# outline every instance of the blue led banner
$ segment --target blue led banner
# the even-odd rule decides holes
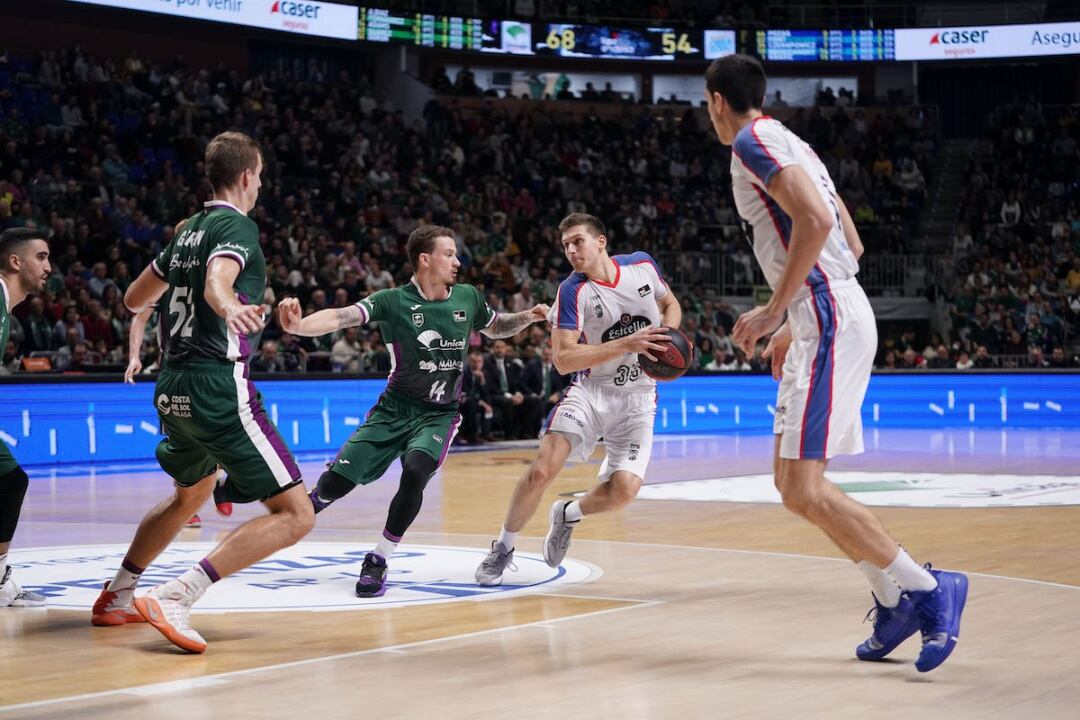
[[[85,382],[69,383],[0,383],[0,436],[24,466],[77,462],[108,462],[152,459],[160,437],[151,381],[131,386],[115,382]],[[866,428],[997,428],[1080,427],[1080,374],[882,374],[873,376],[863,410]],[[358,426],[385,386],[384,380],[337,379],[331,380],[258,380],[267,412],[276,422],[285,441],[296,451],[335,451]],[[771,432],[777,385],[766,375],[712,375],[688,377],[661,386],[656,425],[657,433]]]

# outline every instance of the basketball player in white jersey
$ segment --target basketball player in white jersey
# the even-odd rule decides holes
[[[575,271],[561,283],[548,318],[552,324],[553,362],[560,373],[576,375],[558,404],[553,407],[541,430],[542,441],[537,458],[515,488],[501,534],[477,570],[476,583],[485,586],[500,585],[505,568],[512,562],[516,537],[535,512],[543,493],[568,460],[586,462],[602,437],[606,454],[599,471],[599,483],[578,501],[556,501],[550,510],[550,525],[542,553],[548,565],[557,568],[568,550],[572,530],[583,517],[624,507],[633,500],[641,486],[650,457],[656,408],[656,381],[644,374],[638,363],[639,352],[652,359],[668,340],[661,326],[677,328],[681,325],[681,305],[664,281],[654,260],[645,252],[608,256],[605,225],[595,216],[573,212],[559,224],[564,253]]]
[[[871,306],[855,276],[863,249],[855,227],[825,167],[811,147],[777,121],[761,113],[767,80],[759,61],[743,54],[715,60],[706,73],[706,96],[711,121],[721,142],[732,147],[732,190],[739,215],[753,227],[753,251],[774,294],[769,302],[740,316],[732,337],[749,356],[759,339],[772,333],[765,355],[772,358],[773,375],[781,380],[776,404],[774,465],[775,483],[787,508],[821,528],[867,577],[875,599],[876,617],[872,636],[855,650],[860,660],[880,660],[919,629],[924,643],[915,666],[922,673],[936,668],[950,655],[956,642],[968,585],[965,575],[921,567],[892,539],[874,513],[850,498],[824,477],[827,461],[834,456],[863,452],[861,409],[877,345],[876,323]]]

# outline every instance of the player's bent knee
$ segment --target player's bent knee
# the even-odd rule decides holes
[[[16,466],[13,470],[0,477],[0,494],[10,498],[18,498],[18,502],[23,498],[28,488],[29,483],[27,474],[20,466]]]
[[[535,489],[543,490],[547,488],[553,480],[556,474],[549,466],[537,460],[530,468],[527,479],[528,484]]]
[[[618,504],[623,505],[629,504],[637,495],[643,483],[642,479],[635,475],[622,473],[614,476],[610,479],[612,495],[612,499]]]

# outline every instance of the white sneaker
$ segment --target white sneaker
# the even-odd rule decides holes
[[[193,599],[184,583],[174,580],[162,585],[153,587],[143,596],[136,598],[134,602],[135,609],[173,644],[189,652],[202,654],[206,649],[207,645],[204,639],[190,626],[189,617]]]
[[[40,607],[46,605],[46,596],[21,588],[12,577],[12,567],[8,565],[0,583],[0,607]]]
[[[501,585],[506,568],[513,570],[517,569],[513,562],[514,548],[507,549],[497,541],[492,541],[491,550],[477,569],[475,577],[478,585],[487,587]]]
[[[567,522],[565,514],[566,508],[572,501],[559,500],[552,505],[549,516],[550,520],[549,530],[545,538],[543,549],[543,555],[546,563],[553,568],[558,568],[560,564],[567,554],[573,529],[580,520]]]

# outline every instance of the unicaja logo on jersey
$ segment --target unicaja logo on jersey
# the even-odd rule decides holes
[[[426,330],[417,337],[418,341],[424,349],[430,352],[439,351],[452,351],[465,349],[466,343],[466,339],[461,339],[445,340],[438,331],[432,330]]]

